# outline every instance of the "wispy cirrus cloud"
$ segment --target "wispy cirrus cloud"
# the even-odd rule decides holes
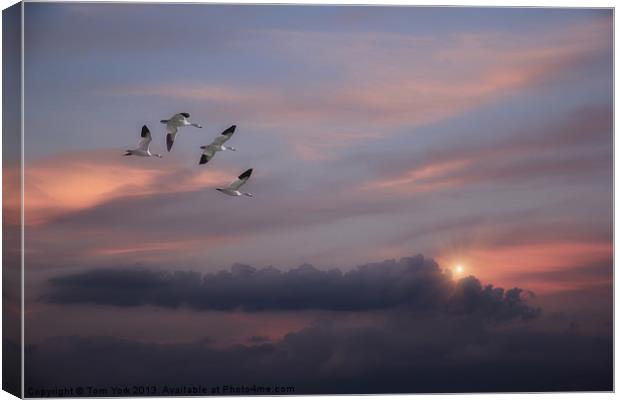
[[[483,276],[498,277],[484,267],[501,261],[486,258],[496,248],[509,246],[506,257],[540,254],[541,258],[529,257],[518,267],[528,271],[571,264],[571,260],[552,263],[547,255],[592,255],[595,248],[571,245],[585,241],[603,246],[599,253],[605,254],[608,235],[591,231],[589,223],[568,207],[565,212],[575,218],[559,221],[548,215],[551,210],[562,212],[555,197],[549,199],[551,205],[537,204],[547,213],[515,214],[514,207],[530,209],[529,202],[522,204],[509,199],[499,200],[503,210],[489,215],[489,211],[469,205],[466,221],[446,209],[434,203],[447,193],[478,197],[481,205],[486,201],[485,190],[501,187],[517,190],[546,187],[556,188],[586,177],[606,180],[610,170],[611,113],[607,107],[590,107],[572,111],[543,126],[513,128],[514,132],[501,138],[482,142],[460,142],[428,149],[415,157],[408,151],[362,153],[327,163],[330,177],[321,179],[305,174],[314,171],[311,165],[297,166],[295,170],[259,169],[251,184],[258,189],[258,195],[248,208],[244,203],[209,195],[209,188],[230,181],[229,171],[220,170],[216,164],[199,170],[178,161],[122,158],[117,153],[87,154],[84,158],[40,160],[40,165],[52,178],[41,188],[72,200],[74,195],[62,182],[70,182],[73,173],[86,183],[90,175],[112,186],[86,187],[86,196],[78,202],[66,201],[72,207],[56,211],[48,207],[32,208],[29,218],[41,213],[41,229],[31,231],[33,258],[47,264],[52,254],[56,264],[75,265],[79,258],[119,263],[125,257],[137,257],[142,261],[169,261],[176,250],[191,258],[204,257],[208,248],[222,254],[214,263],[245,261],[252,254],[269,259],[266,249],[281,248],[282,238],[277,235],[309,235],[317,229],[326,234],[317,253],[331,254],[335,239],[328,235],[331,224],[340,223],[342,242],[360,235],[344,226],[353,221],[376,220],[381,216],[380,233],[367,250],[383,256],[406,253],[411,245],[420,246],[452,264],[454,255],[444,241],[446,236],[484,237],[483,243],[468,244],[462,252]],[[564,249],[542,249],[537,253],[522,239],[537,237],[548,244],[550,236]],[[566,232],[582,232],[578,237],[566,237]],[[73,241],[50,239],[74,235]],[[547,289],[567,289],[566,284],[553,288],[545,283]],[[503,232],[523,232],[507,238]],[[240,252],[243,258],[224,259]],[[532,224],[533,229],[523,230],[522,224]],[[292,251],[277,251],[283,258]],[[513,269],[518,264],[503,261]],[[287,188],[293,178],[296,185]],[[265,249],[253,243],[264,243]]]
[[[576,109],[549,122],[544,126],[512,128],[509,136],[478,143],[458,142],[446,146],[427,149],[426,153],[414,158],[408,153],[387,158],[380,155],[371,158],[364,154],[352,156],[352,160],[365,160],[372,178],[361,183],[357,188],[364,191],[377,189],[412,192],[427,192],[479,184],[504,184],[557,178],[574,179],[580,176],[596,176],[603,179],[611,177],[611,144],[613,125],[611,108],[604,106],[590,106]]]
[[[312,65],[321,77],[310,84],[302,82],[292,84],[285,80],[262,84],[191,81],[113,88],[101,92],[106,95],[188,99],[202,102],[211,113],[236,118],[240,115],[253,124],[278,130],[298,153],[307,158],[324,158],[331,148],[393,134],[397,127],[413,128],[453,117],[498,99],[509,93],[557,84],[573,74],[596,66],[609,59],[610,21],[601,19],[581,28],[550,31],[539,36],[536,41],[509,34],[456,34],[452,36],[424,37],[390,33],[348,33],[335,36],[329,33],[276,30],[253,30],[250,42],[259,46],[267,43],[288,62]],[[303,127],[310,124],[315,128],[309,131]],[[452,68],[458,62],[459,70]]]
[[[161,193],[171,193],[188,191],[211,187],[227,182],[231,176],[217,169],[190,169],[176,162],[167,162],[157,159],[142,159],[138,160],[120,156],[118,150],[89,150],[79,154],[67,153],[41,159],[27,163],[25,169],[25,206],[26,224],[33,225],[44,223],[52,218],[92,208],[115,199],[145,196]]]

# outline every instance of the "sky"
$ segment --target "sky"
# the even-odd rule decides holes
[[[143,378],[190,384],[209,375],[215,382],[294,384],[299,393],[468,391],[611,390],[613,93],[612,88],[612,11],[607,9],[477,8],[27,3],[25,9],[25,216],[27,388],[54,382],[112,384]],[[198,165],[201,148],[233,123],[238,127],[229,143],[238,151],[218,153],[208,165]],[[165,126],[158,121],[184,111],[204,129],[182,128],[170,153],[165,151]],[[246,188],[255,198],[230,198],[215,191],[249,167],[255,170]],[[164,154],[164,159],[121,156],[135,144],[145,123],[153,134],[152,150]],[[192,355],[179,376],[155,367],[183,359],[184,354]],[[131,354],[153,353],[151,368]],[[107,373],[120,358],[127,362],[126,370]],[[63,369],[53,367],[58,356],[68,360]]]

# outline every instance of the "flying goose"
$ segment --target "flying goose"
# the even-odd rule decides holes
[[[203,151],[200,159],[199,164],[205,164],[213,158],[217,151],[223,151],[227,150],[236,151],[234,147],[229,146],[225,146],[224,143],[230,139],[234,133],[237,125],[233,125],[224,131],[215,139],[210,144],[205,146],[200,146]]]
[[[152,140],[151,134],[147,126],[143,125],[141,132],[141,138],[138,143],[138,148],[130,150],[126,150],[125,156],[135,155],[136,156],[146,157],[150,157],[154,156],[160,158],[164,157],[161,154],[151,153],[149,147]]]
[[[248,181],[254,169],[250,168],[237,177],[238,179],[234,181],[225,188],[217,188],[215,189],[227,195],[232,196],[239,196],[243,195],[249,197],[255,197],[250,193],[240,192],[239,189],[242,186]]]
[[[166,124],[166,128],[167,134],[166,136],[167,150],[170,151],[174,142],[179,127],[192,126],[199,128],[202,128],[202,126],[198,124],[189,122],[188,119],[191,114],[184,112],[173,115],[170,119],[166,120],[161,120],[160,123]]]

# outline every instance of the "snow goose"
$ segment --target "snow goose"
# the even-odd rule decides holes
[[[202,128],[202,126],[195,123],[191,123],[188,119],[191,114],[184,112],[173,115],[170,119],[166,120],[161,120],[160,123],[166,124],[166,128],[167,134],[166,136],[167,150],[170,151],[172,147],[179,128],[181,127],[192,126],[199,128]]]
[[[126,150],[125,156],[130,156],[132,155],[144,157],[150,157],[154,156],[160,158],[164,157],[161,154],[151,153],[149,148],[152,138],[150,131],[146,125],[143,125],[141,132],[141,138],[138,143],[137,149]]]
[[[243,195],[249,197],[255,197],[250,193],[240,192],[239,189],[242,186],[248,181],[254,169],[250,168],[238,176],[237,180],[234,181],[225,188],[215,188],[220,192],[230,196],[239,196]]]
[[[224,131],[215,139],[208,145],[202,146],[203,152],[200,159],[199,164],[205,164],[211,160],[218,151],[223,151],[227,150],[236,151],[234,147],[229,146],[225,146],[224,143],[230,139],[234,133],[237,125],[233,125]]]

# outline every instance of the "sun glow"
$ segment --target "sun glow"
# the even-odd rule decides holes
[[[460,275],[464,273],[464,268],[462,264],[456,264],[454,268],[454,270],[456,274]]]

